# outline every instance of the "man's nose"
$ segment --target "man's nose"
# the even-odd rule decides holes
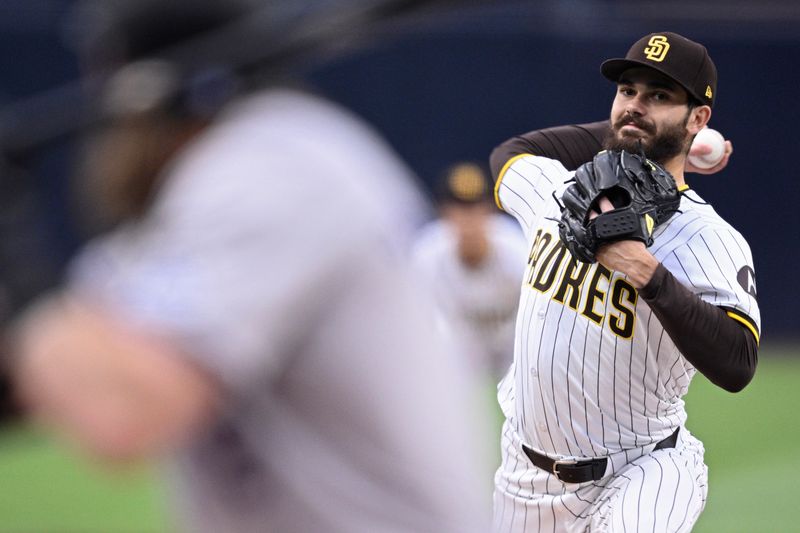
[[[645,114],[645,107],[641,100],[638,96],[628,101],[625,109],[625,113],[631,116],[637,117]]]
[[[642,112],[641,112],[640,108],[639,108],[635,106],[630,105],[626,107],[625,114],[626,115],[630,117],[638,117],[642,116]]]

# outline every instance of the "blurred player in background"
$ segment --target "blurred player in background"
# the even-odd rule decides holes
[[[17,391],[33,417],[93,455],[113,461],[168,458],[183,528],[190,532],[463,533],[487,531],[489,496],[480,476],[482,454],[472,446],[482,438],[468,420],[466,383],[454,354],[434,330],[433,307],[414,279],[405,251],[421,196],[412,188],[409,170],[372,130],[348,112],[314,95],[284,87],[251,88],[252,79],[222,63],[182,65],[160,59],[160,51],[250,15],[238,2],[140,1],[88,3],[106,22],[84,46],[85,59],[92,69],[109,72],[102,101],[110,121],[92,133],[83,170],[91,205],[100,206],[113,230],[90,243],[74,261],[67,284],[43,299],[19,320],[12,345]]]
[[[490,376],[494,383],[498,382],[508,368],[513,358],[514,327],[521,281],[527,254],[527,246],[523,235],[515,222],[499,212],[493,204],[487,173],[476,163],[462,162],[453,165],[443,174],[436,188],[440,217],[423,228],[414,246],[414,263],[435,299],[444,325],[461,344],[465,361],[480,376]]]

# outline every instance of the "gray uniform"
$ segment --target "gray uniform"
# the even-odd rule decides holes
[[[171,463],[178,497],[190,532],[437,532],[485,532],[488,528],[484,512],[490,504],[475,443],[477,434],[467,422],[466,396],[456,360],[434,331],[430,304],[411,281],[404,251],[411,235],[419,195],[409,186],[408,171],[367,127],[342,110],[317,98],[286,90],[272,90],[239,102],[169,167],[155,204],[146,218],[91,245],[73,266],[73,287],[116,308],[141,326],[169,335],[192,360],[220,379],[228,399],[223,417]]]

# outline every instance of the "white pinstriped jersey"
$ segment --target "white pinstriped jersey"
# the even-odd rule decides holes
[[[413,250],[414,265],[434,298],[445,325],[453,330],[453,334],[463,341],[465,356],[481,375],[491,375],[497,380],[505,374],[511,362],[513,353],[515,314],[518,306],[520,281],[522,276],[527,249],[524,237],[516,223],[507,216],[499,214],[488,220],[487,234],[490,244],[488,255],[480,265],[468,268],[459,257],[457,235],[445,220],[434,220],[421,229]]]
[[[529,446],[551,456],[600,457],[662,441],[686,421],[683,398],[696,369],[682,356],[658,320],[623,274],[610,271],[601,265],[575,262],[558,237],[559,206],[556,201],[572,174],[555,160],[525,154],[511,161],[496,188],[498,203],[521,223],[530,247],[517,318],[514,363],[499,388],[498,398],[509,423]],[[758,336],[760,316],[755,297],[752,255],[745,240],[693,191],[685,191],[678,213],[656,230],[650,251],[673,275],[703,300],[725,309]]]

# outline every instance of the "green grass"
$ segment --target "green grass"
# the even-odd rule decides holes
[[[150,469],[142,467],[112,473],[78,457],[27,428],[5,429],[0,437],[0,533],[161,533],[168,530],[163,495]]]
[[[696,376],[687,399],[690,430],[704,442],[710,474],[709,497],[706,508],[695,529],[695,533],[741,533],[800,532],[800,490],[795,488],[800,470],[800,414],[800,349],[763,349],[755,381],[741,393],[730,394],[712,385],[701,376]],[[0,533],[163,533],[169,531],[163,492],[152,471],[146,468],[113,474],[74,456],[62,447],[27,429],[15,428],[0,433]]]
[[[800,532],[800,492],[797,488],[800,471],[800,417],[797,410],[800,404],[800,349],[761,350],[759,367],[753,382],[742,393],[730,394],[714,386],[701,376],[696,377],[687,396],[688,428],[703,441],[706,449],[706,462],[709,467],[709,494],[706,508],[694,531],[700,533]]]

